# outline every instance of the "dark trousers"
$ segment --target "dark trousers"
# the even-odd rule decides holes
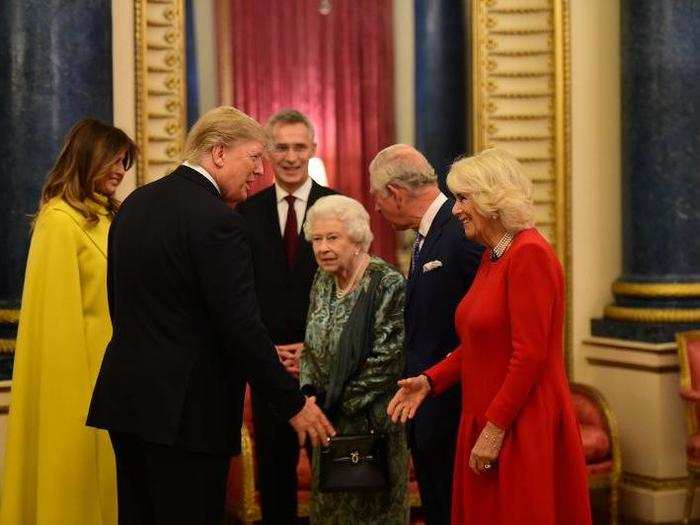
[[[200,525],[223,525],[227,474],[230,456],[208,454],[188,451],[177,447],[149,443],[135,436],[116,432],[109,432],[116,458],[119,525],[173,525],[177,524]]]
[[[297,466],[299,458],[299,450],[298,437],[289,424],[276,418],[265,401],[253,392],[252,399],[256,459],[257,463],[258,485],[261,501],[262,520],[265,525],[293,524],[297,522]]]
[[[431,443],[430,448],[418,448],[412,444],[411,453],[415,472],[427,525],[450,525],[452,486],[456,441],[456,435]]]

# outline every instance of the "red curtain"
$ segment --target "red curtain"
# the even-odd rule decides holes
[[[369,191],[368,165],[375,154],[394,141],[392,0],[332,0],[332,11],[326,16],[318,11],[319,0],[222,0],[227,16],[220,18],[218,41],[229,48],[220,51],[232,60],[232,78],[223,80],[232,83],[234,105],[262,122],[281,108],[296,108],[309,116],[316,128],[317,155],[324,161],[330,186],[362,203],[370,212],[372,230],[375,236],[372,252],[391,262],[396,263],[394,232],[374,210]],[[264,187],[272,182],[271,170],[266,168],[266,176],[259,186]]]

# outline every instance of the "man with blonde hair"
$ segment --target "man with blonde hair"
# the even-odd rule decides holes
[[[405,320],[406,375],[412,377],[441,360],[459,344],[453,321],[456,307],[470,286],[481,258],[482,248],[464,237],[462,226],[451,213],[455,203],[440,191],[434,169],[422,154],[409,145],[395,144],[378,153],[369,166],[371,190],[375,199],[375,208],[398,230],[416,230],[416,235],[407,285]],[[451,490],[457,430],[461,408],[459,386],[439,397],[427,399],[407,430],[415,470],[428,525],[450,524]]]
[[[124,202],[114,220],[109,236],[107,284],[113,331],[95,388],[88,418],[88,425],[109,430],[116,456],[120,524],[222,523],[229,457],[240,452],[240,434],[245,383],[250,382],[269,402],[280,419],[289,421],[303,445],[307,434],[315,446],[335,432],[312,398],[305,398],[279,361],[271,340],[261,321],[254,289],[250,251],[244,219],[223,202],[245,201],[254,178],[262,174],[262,155],[268,137],[259,124],[233,107],[219,107],[205,114],[193,127],[187,138],[183,164],[168,176],[135,190]]]

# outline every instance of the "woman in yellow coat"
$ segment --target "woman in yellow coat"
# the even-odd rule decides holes
[[[43,189],[39,211],[36,219],[27,263],[16,349],[6,449],[4,480],[0,494],[0,523],[5,525],[57,524],[114,525],[116,521],[116,478],[113,453],[108,433],[84,426],[92,390],[111,331],[106,289],[107,244],[108,228],[119,203],[112,196],[135,157],[136,146],[122,130],[91,119],[84,119],[73,127]]]

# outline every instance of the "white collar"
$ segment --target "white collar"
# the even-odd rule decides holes
[[[420,222],[418,231],[423,237],[427,237],[430,228],[438,212],[442,206],[448,199],[441,191],[430,205],[424,214]]]
[[[305,182],[291,194],[297,199],[304,202],[308,202],[309,197],[311,190],[313,182],[310,175]],[[284,189],[275,181],[274,187],[275,185],[276,199],[279,204],[289,193]]]
[[[202,175],[213,184],[219,194],[221,194],[221,190],[216,182],[209,172],[200,165],[192,164],[186,161],[181,164],[192,169],[196,171]]]

